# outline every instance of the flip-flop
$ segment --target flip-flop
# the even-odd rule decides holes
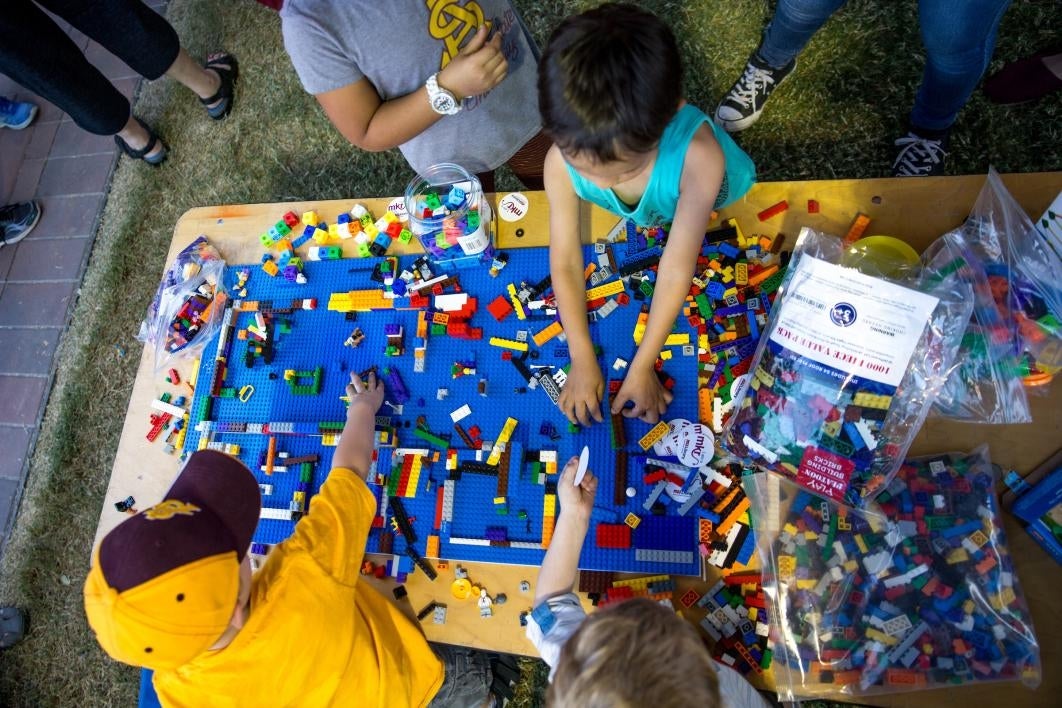
[[[118,135],[114,136],[115,142],[126,155],[134,159],[142,160],[151,166],[157,166],[164,162],[168,155],[168,147],[154,131],[138,117],[133,117],[149,135],[148,145],[141,149],[134,149],[123,139]],[[155,148],[157,144],[161,146],[161,150],[157,155],[148,156]]]
[[[25,618],[21,610],[15,607],[0,607],[0,649],[7,649],[17,644],[24,637],[26,626]]]
[[[230,54],[224,53],[209,57],[207,62],[204,66],[205,69],[211,69],[217,73],[220,79],[220,86],[215,94],[206,98],[200,98],[201,103],[205,104],[208,115],[215,120],[220,120],[224,118],[231,112],[234,101],[234,87],[239,75],[237,59]]]

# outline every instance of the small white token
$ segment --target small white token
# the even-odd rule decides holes
[[[499,202],[498,207],[498,214],[502,220],[509,222],[519,221],[527,214],[529,206],[529,202],[526,196],[521,193],[513,192],[503,196]]]
[[[587,470],[589,458],[589,450],[588,446],[584,446],[580,455],[578,466],[574,479],[574,486],[579,487],[584,478]]]

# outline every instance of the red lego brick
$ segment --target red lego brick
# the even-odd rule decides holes
[[[807,202],[807,213],[812,214],[817,214],[820,210],[820,206],[817,200],[809,199]]]
[[[596,529],[595,537],[597,546],[601,548],[610,548],[623,549],[630,548],[631,540],[631,528],[625,524],[614,524],[598,523]]]
[[[488,304],[487,309],[490,314],[499,322],[503,321],[507,316],[513,312],[513,308],[509,299],[504,296],[499,296]]]
[[[787,210],[788,208],[788,201],[783,200],[758,213],[758,218],[761,222],[769,219]]]

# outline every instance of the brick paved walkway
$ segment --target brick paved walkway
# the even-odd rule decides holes
[[[18,100],[33,101],[41,107],[34,125],[20,131],[0,129],[0,205],[37,198],[44,213],[35,230],[17,245],[0,248],[0,550],[13,523],[28,470],[28,464],[51,387],[57,346],[68,324],[74,301],[85,271],[99,215],[105,203],[111,175],[117,159],[117,149],[111,137],[93,135],[80,129],[59,109],[0,74],[0,94]],[[65,23],[60,23],[92,62],[131,100],[141,79],[121,61]],[[166,0],[149,0],[148,4],[162,13]]]

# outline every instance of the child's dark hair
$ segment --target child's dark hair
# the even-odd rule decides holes
[[[613,161],[623,152],[647,152],[656,145],[675,112],[682,97],[682,64],[674,35],[668,26],[656,16],[633,5],[609,3],[566,19],[553,31],[539,64],[538,97],[545,131],[564,153],[588,155],[598,161]]]

